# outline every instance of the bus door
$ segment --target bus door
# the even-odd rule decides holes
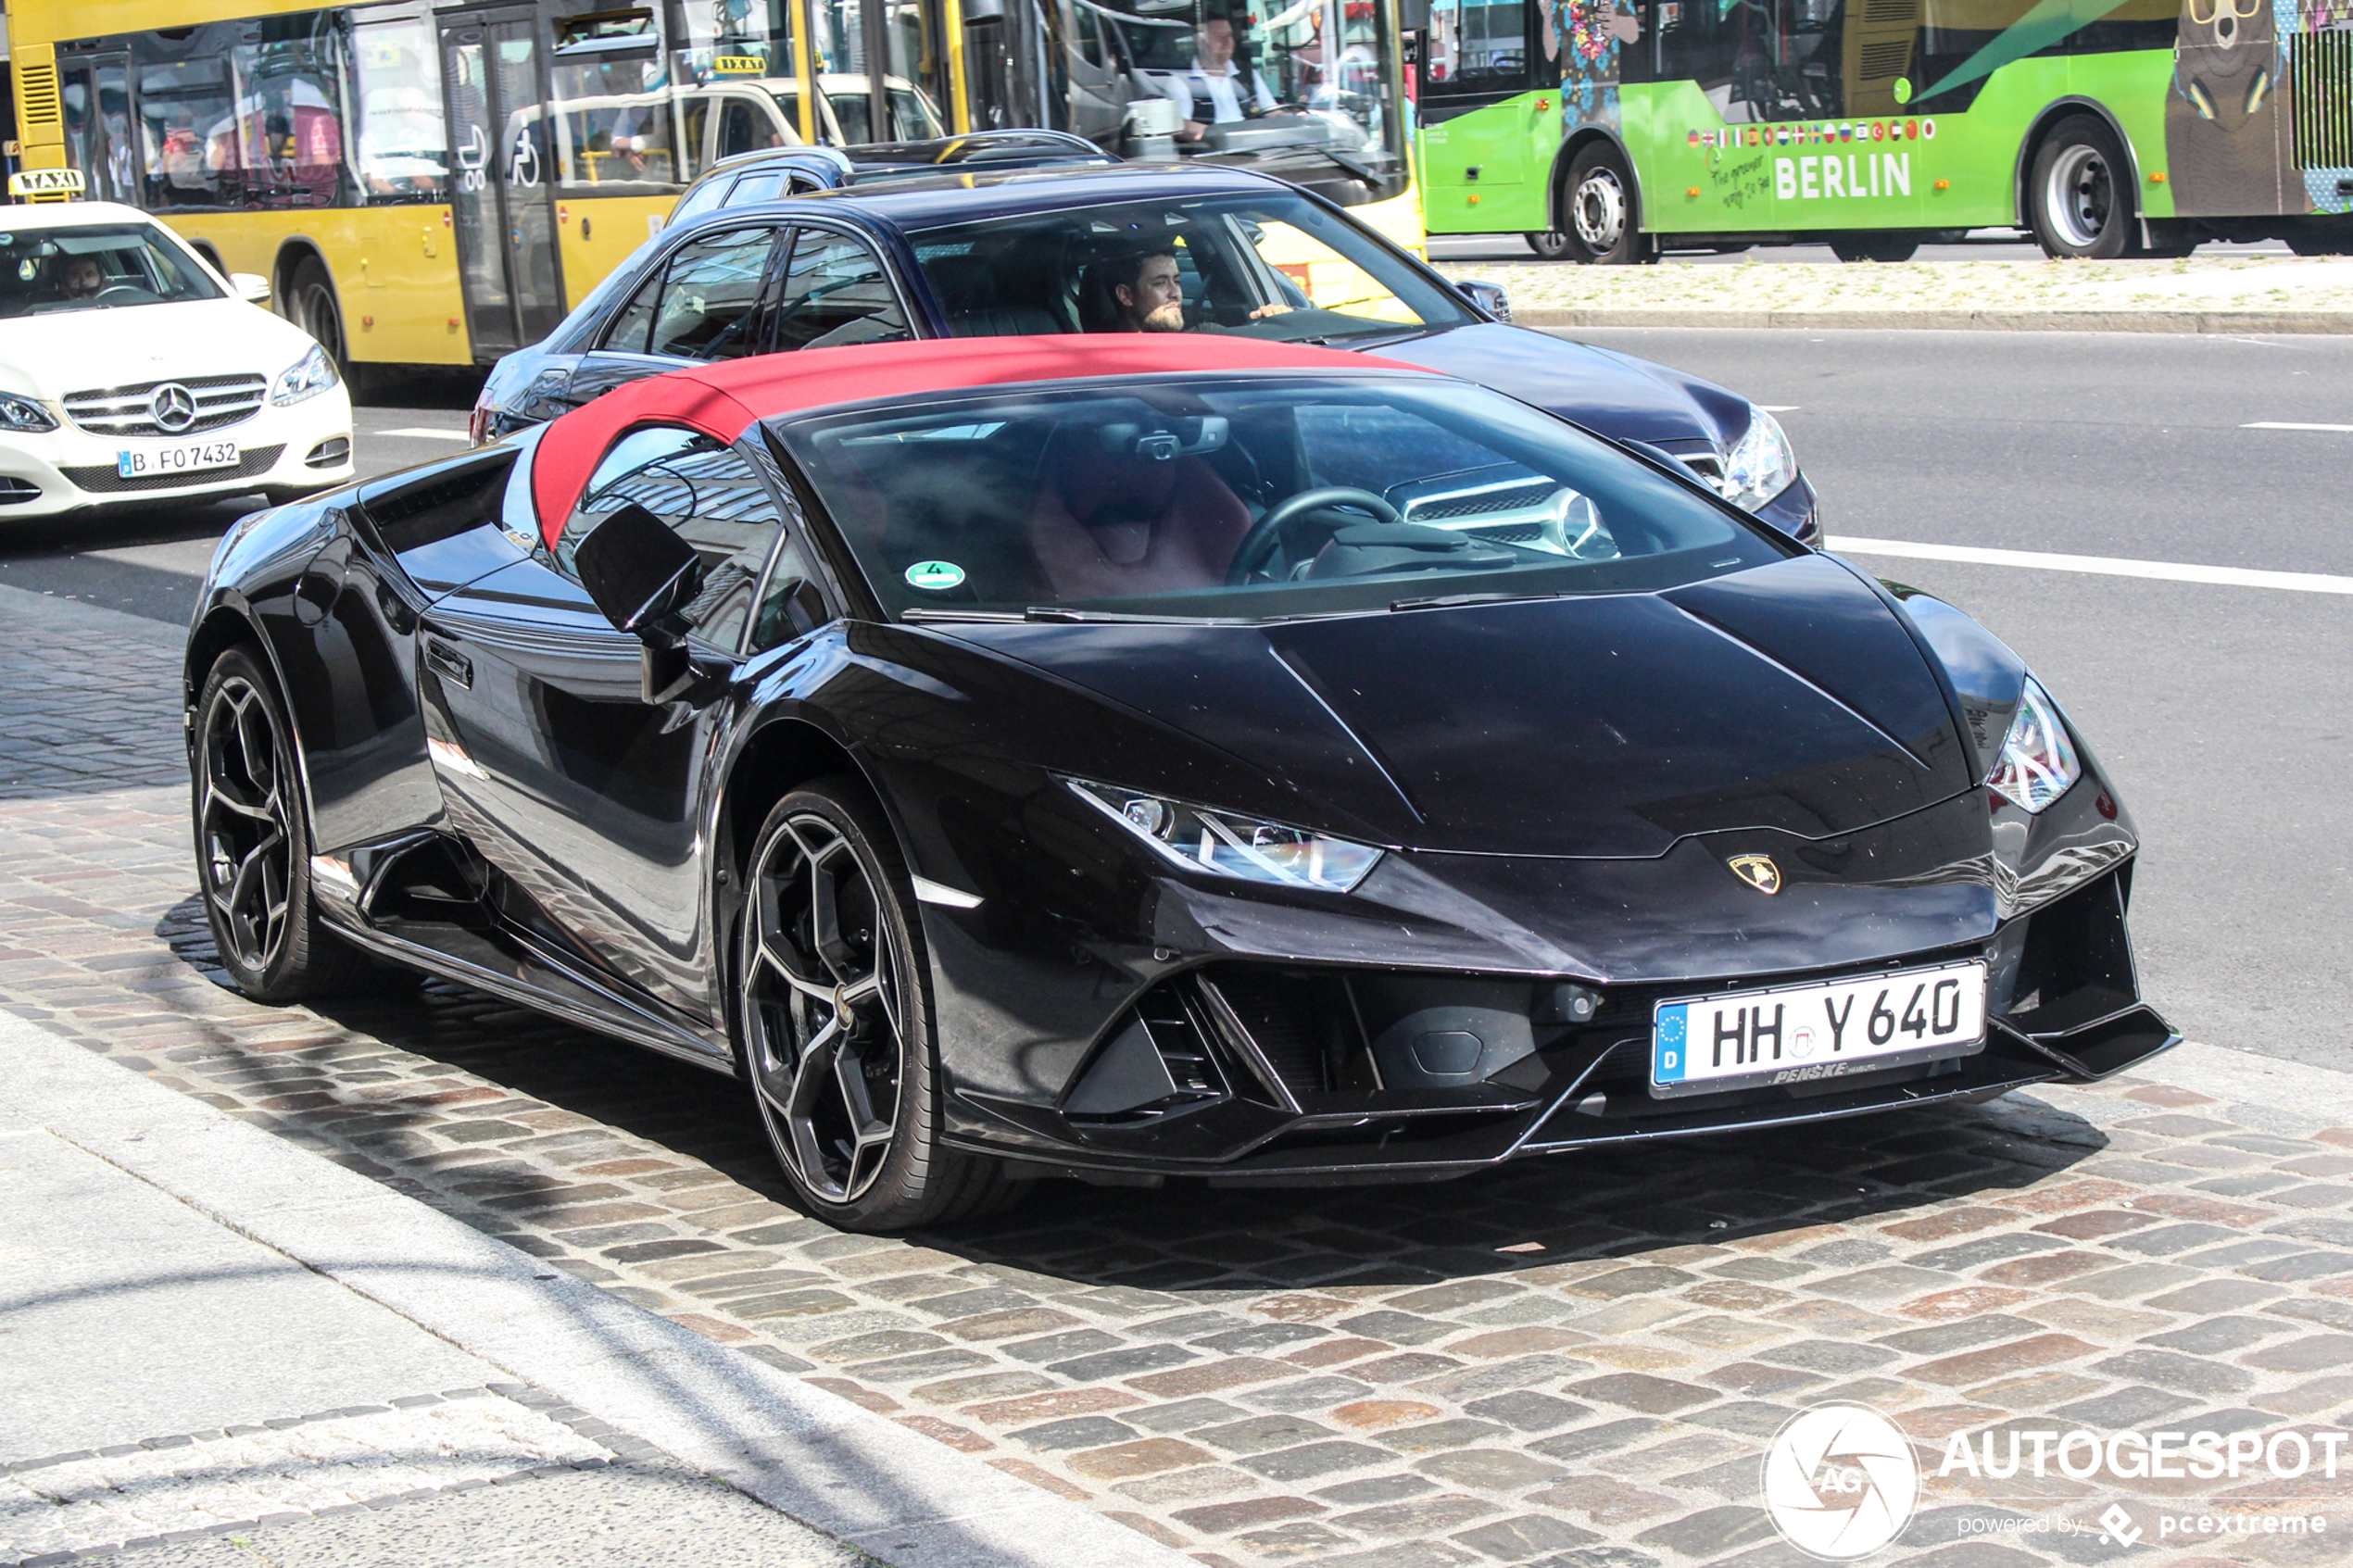
[[[58,63],[68,163],[85,176],[84,200],[138,204],[140,174],[133,155],[136,141],[132,125],[128,56],[124,55],[86,56]]]
[[[1419,119],[1426,218],[1431,232],[1541,232],[1549,229],[1546,180],[1562,133],[1558,96],[1556,69],[1550,80],[1537,69],[1537,9],[1526,0],[1432,0],[1420,69]]]
[[[474,358],[484,362],[547,336],[563,316],[553,203],[557,157],[542,84],[535,19],[531,10],[442,15],[440,33],[454,177],[451,191],[462,288]]]

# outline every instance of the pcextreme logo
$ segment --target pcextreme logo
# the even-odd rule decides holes
[[[1761,1486],[1770,1519],[1783,1538],[1803,1553],[1827,1562],[1847,1562],[1867,1556],[1895,1539],[1908,1523],[1919,1498],[1921,1475],[1910,1443],[1889,1418],[1866,1406],[1830,1402],[1802,1411],[1779,1430],[1766,1452]]]

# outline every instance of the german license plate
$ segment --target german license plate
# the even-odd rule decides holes
[[[1977,1052],[1984,1043],[1986,968],[1979,960],[1856,979],[1663,1001],[1654,1010],[1652,1093],[1660,1097],[1807,1082]]]
[[[202,471],[237,466],[242,458],[238,444],[233,441],[175,444],[135,449],[118,450],[118,476],[126,479]]]

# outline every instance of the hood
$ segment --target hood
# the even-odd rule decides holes
[[[1721,452],[1745,431],[1749,419],[1747,400],[1709,383],[1658,366],[1522,328],[1494,322],[1449,329],[1378,347],[1378,355],[1472,380],[1617,439],[1660,443],[1703,442]]]
[[[1689,835],[1734,829],[1773,829],[1813,839],[1854,832],[1960,794],[1976,782],[1941,682],[1894,611],[1866,584],[1828,557],[1802,557],[1665,595],[1625,595],[1405,611],[1263,626],[963,624],[939,630],[1009,656],[1179,730],[1287,785],[1293,821],[1394,846],[1444,852],[1531,856],[1653,857]],[[1164,775],[1104,781],[1185,794],[1185,768],[1172,758]]]
[[[313,340],[299,328],[240,298],[222,298],[36,315],[9,320],[0,341],[0,372],[12,389],[53,399],[82,390],[178,378],[252,373],[273,379],[308,351]]]

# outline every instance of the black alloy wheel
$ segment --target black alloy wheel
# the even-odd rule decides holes
[[[923,936],[903,860],[883,813],[859,781],[846,776],[815,781],[788,795],[771,810],[750,856],[737,975],[741,1060],[773,1149],[799,1197],[814,1215],[844,1230],[887,1231],[966,1218],[1004,1206],[1023,1193],[997,1162],[944,1147]]]
[[[1636,184],[1632,174],[1614,144],[1596,140],[1580,150],[1572,161],[1563,194],[1563,234],[1570,258],[1588,264],[1623,264],[1655,263],[1660,251],[1655,239],[1639,232],[1637,220]]]
[[[373,969],[364,956],[340,941],[320,922],[310,883],[308,824],[291,736],[271,678],[253,651],[241,646],[225,652],[211,669],[197,704],[192,766],[192,803],[198,873],[207,914],[220,960],[238,989],[258,1001],[284,1002],[347,988]]]
[[[2135,204],[2131,167],[2115,136],[2102,121],[2092,115],[2075,115],[2056,125],[2038,148],[2030,171],[2027,204],[2031,227],[2045,254],[2056,258],[2113,259],[2137,251]]]

